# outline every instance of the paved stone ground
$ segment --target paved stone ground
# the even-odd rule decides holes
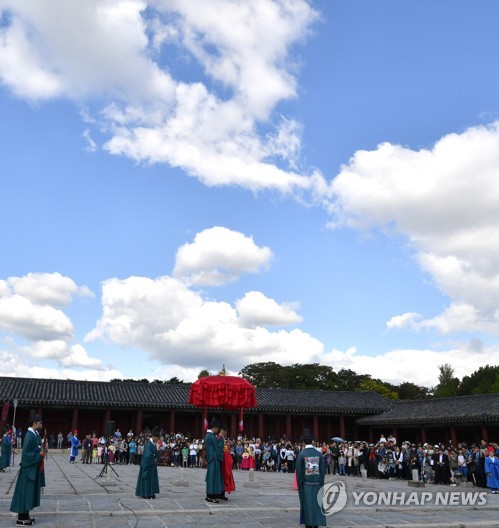
[[[205,470],[158,467],[161,492],[155,500],[140,499],[134,496],[138,466],[114,466],[119,476],[109,470],[107,476],[99,477],[102,466],[96,465],[69,464],[66,456],[52,451],[46,464],[47,487],[42,497],[41,506],[32,512],[36,519],[36,525],[45,528],[59,527],[122,528],[164,528],[225,525],[240,528],[286,528],[299,526],[299,504],[297,494],[292,488],[293,476],[289,474],[269,473],[255,473],[259,488],[244,487],[249,478],[248,472],[235,472],[236,490],[227,503],[212,505],[205,502]],[[363,526],[369,528],[483,528],[499,527],[499,496],[488,493],[484,497],[487,503],[480,506],[438,506],[427,501],[424,506],[403,506],[367,505],[361,500],[355,504],[354,493],[388,491],[408,494],[431,492],[482,492],[486,490],[474,488],[438,486],[428,486],[424,489],[409,488],[407,482],[369,480],[364,482],[361,478],[327,476],[326,483],[344,481],[348,498],[346,508],[328,517],[328,525],[340,528]],[[0,474],[0,528],[15,526],[15,515],[9,512],[17,471],[17,466]],[[187,488],[178,484],[181,480],[189,482]]]

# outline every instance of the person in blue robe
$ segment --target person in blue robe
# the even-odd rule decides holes
[[[75,463],[76,460],[78,456],[78,448],[80,447],[80,443],[78,437],[77,438],[78,431],[75,429],[73,432],[73,436],[70,441],[71,445],[70,456],[70,463]]]
[[[487,481],[487,486],[493,494],[499,494],[499,450],[495,450],[495,452],[486,457],[485,462],[485,470]]]

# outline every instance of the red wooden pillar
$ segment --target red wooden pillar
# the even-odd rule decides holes
[[[422,444],[427,443],[427,439],[426,428],[423,426],[421,426],[421,440]]]
[[[392,428],[392,436],[396,439],[398,444],[400,445],[401,441],[401,439],[399,439],[398,434],[397,428],[394,425]]]
[[[234,411],[231,415],[231,422],[230,429],[231,427],[230,434],[233,439],[237,438],[238,431],[237,430],[236,418],[236,414]]]
[[[286,439],[289,440],[291,439],[291,415],[288,413],[286,416]]]
[[[450,428],[450,433],[452,444],[453,446],[457,448],[457,446],[458,442],[456,429],[454,425],[451,425]]]
[[[169,427],[169,433],[175,433],[175,410],[171,410],[170,414]]]
[[[320,440],[319,437],[318,414],[314,414],[313,419],[313,434],[314,438],[316,441],[317,442]]]
[[[372,426],[369,426],[368,431],[368,435],[369,443],[374,443],[374,431]]]
[[[142,409],[139,409],[137,413],[137,418],[135,432],[136,435],[140,434],[141,431],[142,433],[142,423],[143,413]]]
[[[342,414],[340,417],[340,436],[343,440],[347,439],[344,437],[346,436],[345,427],[345,422],[344,417]]]
[[[485,440],[488,444],[489,439],[488,430],[486,426],[485,425],[481,425],[481,439]]]
[[[331,431],[331,418],[329,415],[327,418],[327,442],[329,443],[331,439],[332,436]]]
[[[76,407],[73,408],[72,421],[72,431],[73,431],[78,428],[78,408]]]
[[[263,442],[264,434],[264,418],[263,413],[259,413],[258,418],[258,436]]]

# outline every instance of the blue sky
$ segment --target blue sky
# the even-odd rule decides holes
[[[69,7],[63,0],[45,2],[0,0],[0,372],[4,375],[106,380],[116,377],[195,379],[200,369],[219,370],[223,363],[232,373],[255,361],[316,362],[363,372],[394,383],[408,380],[428,386],[436,385],[439,364],[450,363],[461,377],[494,360],[499,348],[499,108],[497,63],[499,6],[496,2],[406,1],[207,1],[90,1]]]

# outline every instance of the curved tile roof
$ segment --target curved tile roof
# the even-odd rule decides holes
[[[12,401],[16,397],[21,405],[59,405],[87,407],[102,407],[127,408],[134,407],[155,408],[196,409],[188,403],[190,384],[179,385],[131,382],[105,382],[28,378],[0,377],[0,402]],[[257,404],[256,411],[275,412],[355,414],[381,413],[389,408],[389,400],[375,392],[361,392],[277,389],[263,389],[257,389]]]
[[[434,398],[422,400],[395,401],[391,403],[391,409],[379,415],[364,417],[357,420],[358,425],[386,426],[391,425],[413,425],[436,424],[462,424],[499,422],[499,393],[491,394],[475,395],[441,398]]]

